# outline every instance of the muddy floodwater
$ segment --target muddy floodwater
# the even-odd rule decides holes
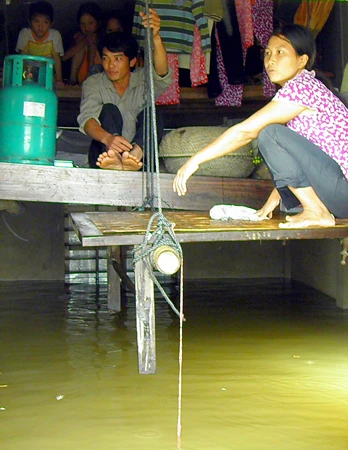
[[[216,282],[198,281],[185,283],[185,322],[183,330],[182,415],[181,443],[177,441],[179,320],[161,297],[156,297],[157,374],[153,375],[138,375],[134,300],[130,295],[122,313],[112,315],[107,311],[106,286],[49,284],[45,283],[0,283],[0,450],[176,450],[335,450],[348,449],[348,312],[337,308],[333,299],[300,284],[270,280],[248,282],[236,280]]]

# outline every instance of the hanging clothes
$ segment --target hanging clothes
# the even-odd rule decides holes
[[[236,11],[239,27],[241,38],[242,47],[243,53],[243,61],[245,65],[247,50],[254,45],[254,30],[252,14],[252,7],[251,0],[235,0]]]
[[[158,97],[157,96],[156,105],[160,105],[179,104],[180,102],[180,98],[179,75],[179,71],[178,54],[168,54],[168,63],[172,70],[172,78],[173,80],[171,85]]]
[[[302,0],[302,1],[295,14],[294,23],[302,25],[310,28],[314,32],[315,36],[321,31],[325,24],[330,14],[335,3],[335,0]],[[309,7],[309,13],[308,10],[308,5]]]
[[[217,51],[216,28],[216,24],[214,24],[212,29],[211,42],[212,48],[210,60],[210,67],[209,72],[208,83],[207,88],[208,98],[215,98],[222,93],[222,88],[220,84],[218,69]]]
[[[224,20],[214,24],[212,36],[212,47],[208,87],[208,98],[219,98],[215,104],[234,106],[240,106],[242,101],[243,85],[245,81],[242,47],[234,0],[224,0],[225,13]],[[235,84],[236,88],[232,89]]]
[[[225,0],[204,0],[204,7],[203,14],[208,18],[210,18],[217,22],[222,20],[224,15],[223,2]]]
[[[168,53],[191,53],[194,39],[194,28],[196,23],[200,32],[203,52],[207,52],[211,50],[210,38],[207,19],[203,14],[204,6],[204,0],[188,0],[184,1],[176,0],[159,0],[151,2],[151,7],[155,9],[161,18],[161,37]],[[132,33],[137,40],[140,47],[144,48],[144,38],[145,32],[139,12],[145,10],[145,0],[136,0],[134,13]]]
[[[256,37],[259,41],[262,47],[266,48],[273,31],[273,0],[252,0],[255,2],[252,6],[252,12],[254,28],[254,32]],[[270,81],[266,71],[263,67],[263,92],[266,97],[272,97],[276,92],[276,88],[274,84]]]
[[[221,50],[225,68],[228,79],[228,83],[231,85],[245,83],[243,56],[241,39],[235,5],[235,0],[229,0],[228,3],[229,17],[232,28],[232,34],[230,35],[226,26],[225,21],[218,22],[216,25],[216,29],[218,33]]]
[[[228,79],[227,73],[225,67],[222,53],[222,49],[220,45],[219,34],[216,26],[215,28],[216,51],[218,71],[218,75],[221,88],[222,88],[222,92],[216,98],[214,103],[218,106],[241,106],[242,102],[243,93],[244,85],[240,84],[230,85]]]
[[[202,49],[200,33],[197,25],[196,24],[194,34],[194,41],[193,48],[190,60],[190,75],[191,83],[192,87],[196,87],[207,83],[208,79],[206,67],[206,59]]]

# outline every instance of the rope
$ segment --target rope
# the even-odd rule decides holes
[[[178,413],[177,430],[178,448],[182,448],[180,440],[181,434],[182,384],[183,334],[183,323],[185,320],[183,313],[183,255],[181,247],[175,236],[174,229],[175,224],[168,221],[163,214],[162,205],[160,179],[158,142],[156,116],[156,110],[154,90],[153,67],[153,36],[149,25],[145,30],[145,73],[147,78],[145,85],[144,136],[144,153],[143,180],[146,179],[146,188],[143,187],[144,200],[141,209],[149,207],[154,211],[155,207],[154,202],[155,198],[154,189],[155,185],[154,174],[156,175],[157,199],[157,207],[158,211],[153,214],[149,221],[145,235],[142,243],[134,249],[133,260],[134,266],[141,258],[145,263],[149,274],[152,280],[159,290],[164,298],[172,309],[180,317],[179,350],[179,370],[178,393]],[[180,312],[169,298],[156,277],[153,270],[154,264],[153,257],[153,253],[155,249],[164,245],[168,245],[176,250],[180,258],[181,267],[180,284]],[[145,14],[149,18],[149,1],[145,0]],[[157,226],[153,232],[152,230],[155,220],[157,220]],[[146,177],[145,174],[145,165],[146,167]]]
[[[179,365],[178,388],[178,407],[177,430],[177,448],[181,450],[181,441],[182,419],[182,376],[183,354],[183,322],[185,321],[183,311],[184,306],[183,301],[183,257],[181,260],[180,286],[180,313],[179,342]]]
[[[154,250],[159,247],[165,245],[169,245],[176,249],[182,261],[183,256],[181,246],[177,241],[173,230],[174,224],[164,217],[162,213],[157,212],[153,214],[149,221],[143,242],[134,249],[133,260],[134,265],[141,259],[145,261],[147,267],[151,278],[173,311],[180,317],[180,313],[179,312],[173,303],[169,298],[155,275],[153,271],[153,264],[150,264]],[[154,232],[151,232],[152,225],[156,218],[158,221],[158,225]]]

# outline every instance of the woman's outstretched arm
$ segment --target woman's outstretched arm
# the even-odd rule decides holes
[[[186,194],[187,190],[186,184],[191,175],[196,172],[201,164],[206,162],[226,155],[246,145],[256,138],[261,130],[268,125],[273,124],[284,124],[292,119],[307,109],[306,107],[289,103],[276,101],[271,101],[258,111],[242,122],[235,125],[230,128],[220,136],[212,143],[207,146],[191,157],[178,171],[173,183],[173,189],[180,196]]]

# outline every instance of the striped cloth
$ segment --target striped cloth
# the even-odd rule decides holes
[[[211,42],[208,27],[208,23],[207,19],[204,15],[204,0],[187,0],[185,1],[165,0],[151,2],[151,6],[159,15],[161,19],[161,27],[160,34],[164,44],[168,53],[191,53],[193,47],[195,23],[200,31],[203,52],[207,52],[211,50]],[[139,12],[145,10],[145,0],[136,0],[135,7],[132,32],[137,40],[140,47],[144,48],[144,38],[145,32]]]

